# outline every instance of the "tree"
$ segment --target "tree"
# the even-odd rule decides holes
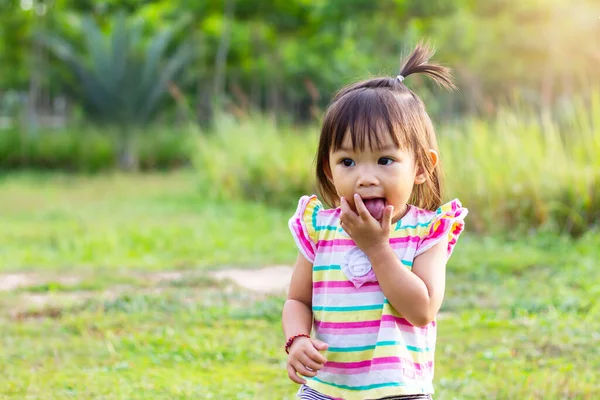
[[[39,38],[55,55],[67,65],[74,74],[80,87],[79,93],[82,104],[88,116],[97,123],[118,128],[121,150],[121,166],[126,169],[136,168],[137,164],[136,156],[133,151],[133,142],[137,133],[154,119],[160,106],[167,96],[169,86],[193,57],[193,48],[187,43],[178,44],[173,51],[169,50],[173,35],[177,28],[152,32],[148,38],[144,37],[143,24],[140,20],[128,19],[123,12],[118,12],[111,20],[105,33],[90,15],[83,18],[79,27],[84,43],[83,49],[78,49],[75,44],[56,34],[49,33]]]

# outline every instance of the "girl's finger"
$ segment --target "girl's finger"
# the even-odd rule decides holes
[[[314,371],[317,371],[321,369],[323,365],[313,360],[310,355],[304,354],[303,355],[299,357],[300,362],[306,367],[307,367]]]
[[[328,350],[326,349],[330,346],[328,344],[320,340],[315,338],[311,338],[311,341],[313,345],[316,349],[320,351],[324,350]]]
[[[346,223],[355,221],[358,217],[354,211],[352,211],[347,200],[343,197],[341,197],[341,208],[342,214],[340,218],[342,219],[343,218]]]
[[[311,370],[306,368],[306,366],[299,361],[297,361],[294,365],[295,370],[302,376],[313,377],[317,375],[316,371]]]
[[[394,209],[394,206],[390,206],[392,205],[386,207],[383,214],[382,223],[382,228],[387,231],[390,228]]]
[[[371,217],[371,216],[359,194],[354,194],[354,198],[355,206],[357,210],[359,216],[364,220],[365,220]]]
[[[314,362],[322,366],[323,364],[327,362],[327,361],[326,357],[322,354],[315,348],[308,352],[307,355]]]
[[[300,384],[305,384],[306,382],[307,381],[301,378],[297,375],[296,371],[292,365],[288,364],[287,371],[288,369],[288,377],[294,382]]]

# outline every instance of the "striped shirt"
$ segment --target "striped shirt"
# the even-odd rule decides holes
[[[305,385],[302,385],[299,390],[297,394],[297,398],[301,400],[339,400],[334,398],[324,395],[316,391]],[[380,400],[432,400],[431,394],[419,394],[415,395],[403,395],[387,397]]]
[[[315,378],[307,378],[307,386],[324,395],[348,400],[359,399],[377,399],[390,396],[433,393],[434,354],[436,339],[436,320],[424,327],[416,327],[400,315],[386,299],[366,256],[340,226],[340,208],[325,210],[315,196],[302,196],[296,212],[289,221],[289,226],[300,252],[313,264],[313,291],[312,295],[313,333],[316,338],[330,344],[325,354],[328,361]],[[411,206],[405,216],[393,225],[389,243],[404,267],[411,269],[414,258],[432,247],[444,237],[448,237],[448,258],[464,226],[464,218],[468,212],[456,199],[434,212]]]

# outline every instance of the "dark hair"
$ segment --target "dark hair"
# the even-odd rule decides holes
[[[335,188],[326,175],[330,168],[329,153],[340,148],[346,134],[350,133],[353,149],[364,149],[367,142],[371,148],[381,144],[380,133],[387,132],[396,145],[410,150],[414,152],[417,165],[426,171],[428,178],[423,184],[415,186],[409,202],[421,208],[434,210],[442,204],[442,170],[439,162],[434,167],[429,154],[430,149],[438,151],[437,141],[432,123],[420,98],[403,84],[404,78],[416,73],[422,73],[433,79],[438,85],[450,89],[455,89],[449,69],[440,65],[428,62],[434,51],[425,44],[418,44],[403,64],[398,77],[378,77],[351,84],[341,89],[334,97],[324,116],[316,159],[316,172],[317,184],[324,201],[331,206],[338,206],[339,199]]]

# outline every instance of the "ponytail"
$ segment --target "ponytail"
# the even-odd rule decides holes
[[[398,80],[401,81],[405,78],[413,74],[422,73],[428,76],[438,85],[447,89],[457,89],[452,80],[452,75],[449,68],[436,64],[428,62],[435,52],[432,48],[425,44],[419,43],[405,61],[399,72]]]

